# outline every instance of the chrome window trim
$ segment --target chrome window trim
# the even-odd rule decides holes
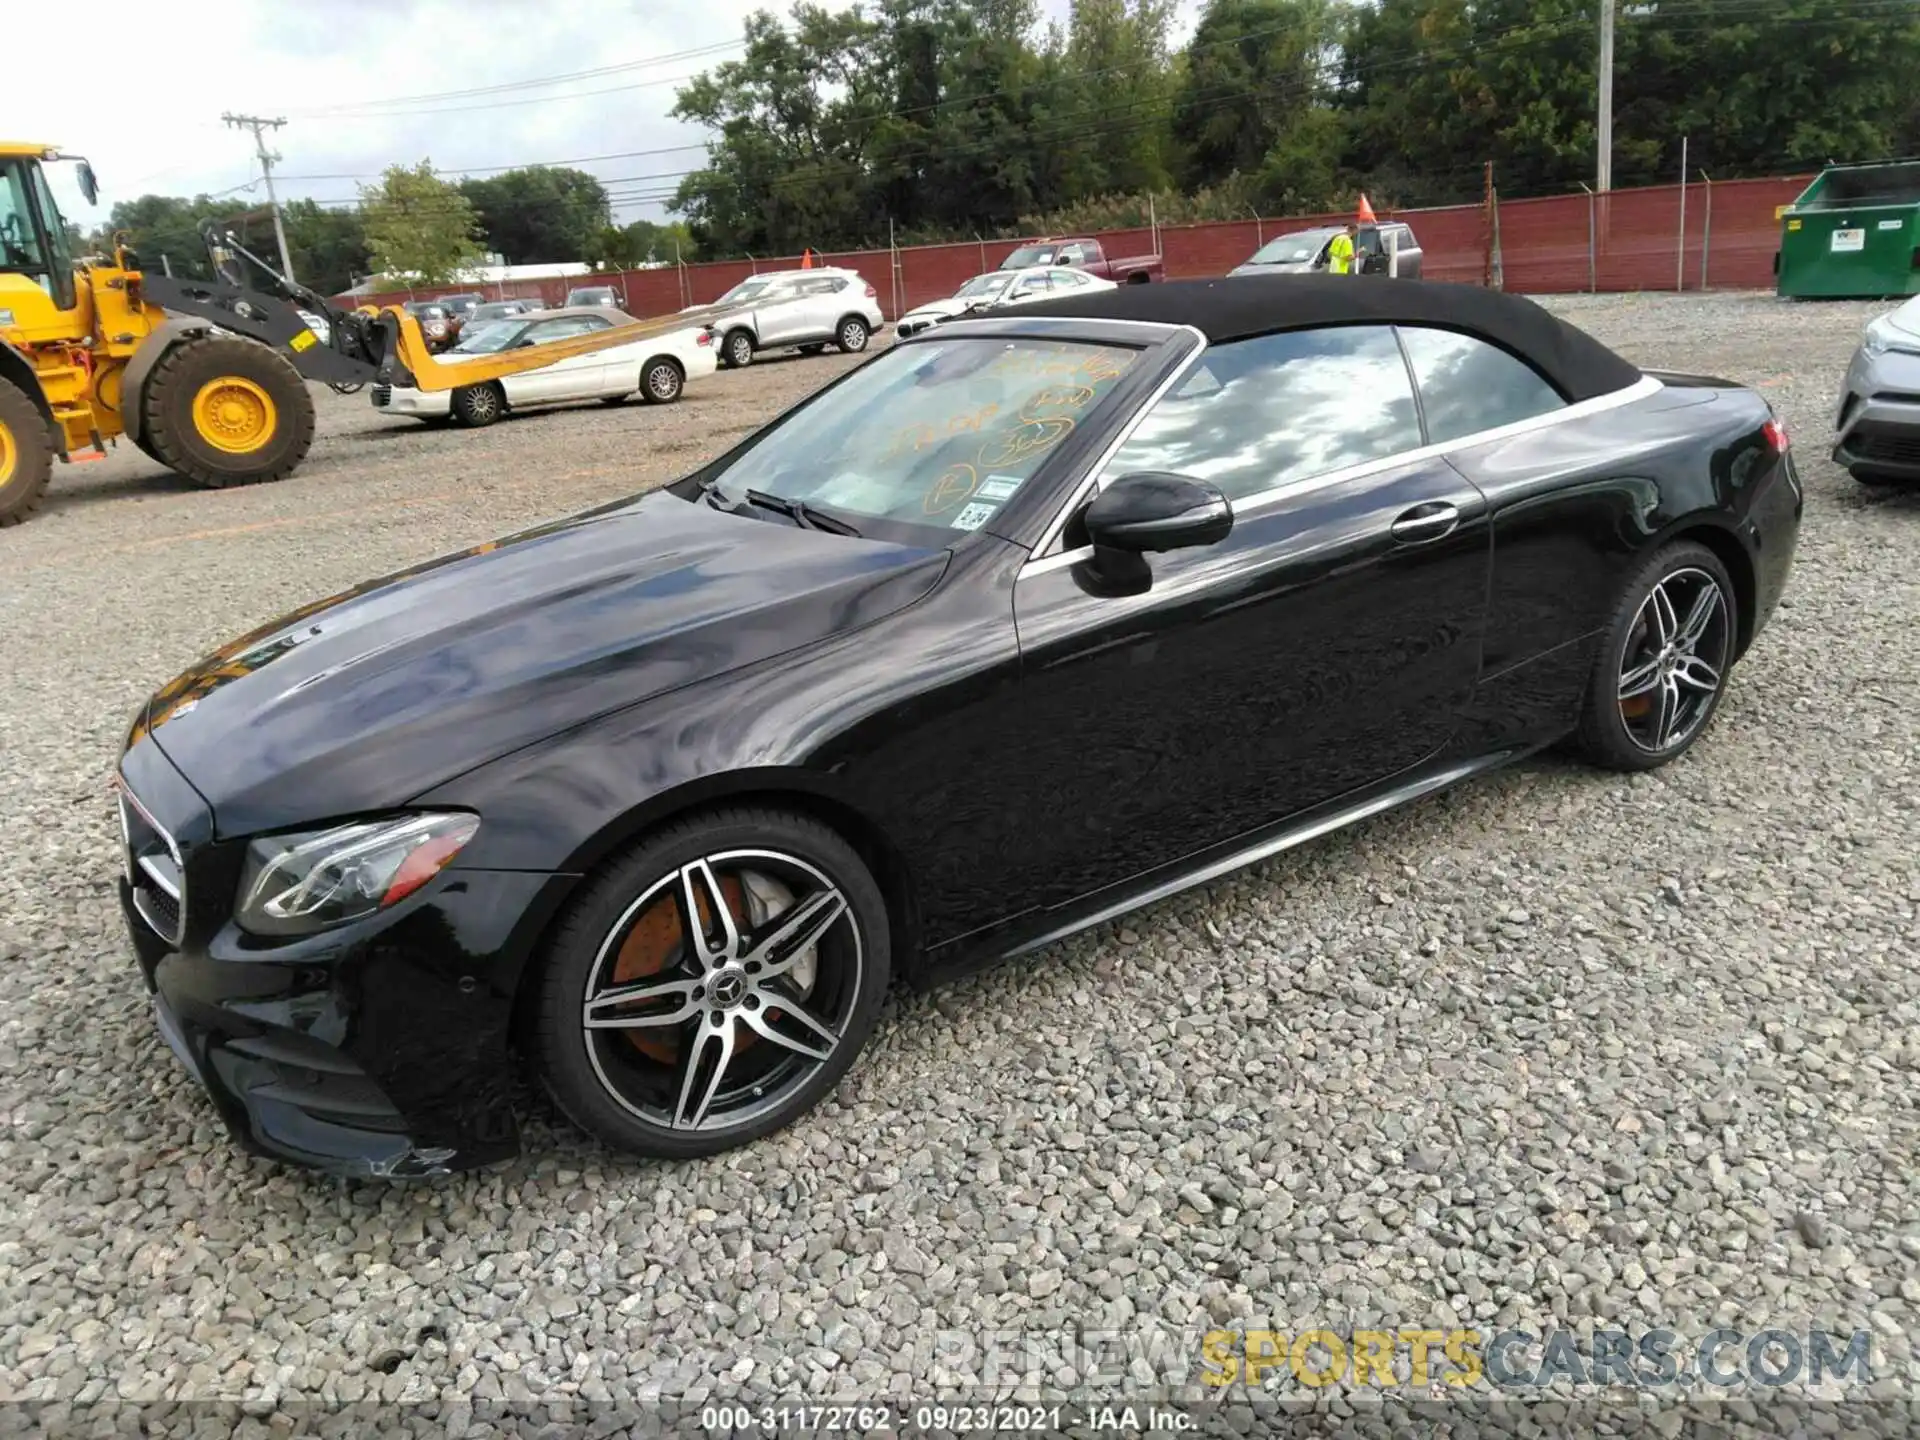
[[[1447,455],[1612,410],[1659,393],[1665,386],[1655,377],[1647,375],[1622,389],[1504,425],[1281,484],[1231,503],[1235,520],[1263,510],[1280,501],[1405,465]],[[1103,471],[1155,404],[1205,357],[1205,347],[1165,385],[1156,390],[1106,451],[1045,533],[1043,541],[1017,575],[1016,581],[1076,564],[1092,556],[1092,546],[1047,554],[1075,510],[1097,487]]]

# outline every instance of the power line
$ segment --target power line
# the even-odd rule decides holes
[[[462,99],[534,88],[542,88],[650,68],[663,64],[699,58],[743,47],[745,41],[735,40],[696,47],[659,56],[557,75],[442,92],[351,102],[294,111],[295,114],[311,116],[338,116],[386,107]]]

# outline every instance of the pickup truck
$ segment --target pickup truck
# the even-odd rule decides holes
[[[1163,258],[1159,253],[1114,259],[1107,256],[1098,240],[1081,237],[1067,237],[1024,242],[1000,263],[999,270],[1017,270],[1035,266],[1062,265],[1080,269],[1118,284],[1165,281]]]

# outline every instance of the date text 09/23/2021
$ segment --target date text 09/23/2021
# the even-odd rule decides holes
[[[699,1426],[707,1435],[737,1437],[760,1435],[1009,1434],[1057,1434],[1070,1429],[1146,1433],[1180,1433],[1197,1425],[1195,1417],[1173,1406],[1130,1403],[1077,1402],[1050,1404],[717,1404],[702,1408]]]

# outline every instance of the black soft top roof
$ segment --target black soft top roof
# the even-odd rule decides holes
[[[1406,324],[1454,330],[1484,339],[1528,361],[1573,402],[1611,393],[1639,381],[1642,371],[1597,341],[1526,298],[1471,285],[1369,277],[1246,275],[1216,279],[1137,284],[1022,305],[1019,315],[1143,321],[1194,326],[1214,345],[1280,331],[1350,324]]]

